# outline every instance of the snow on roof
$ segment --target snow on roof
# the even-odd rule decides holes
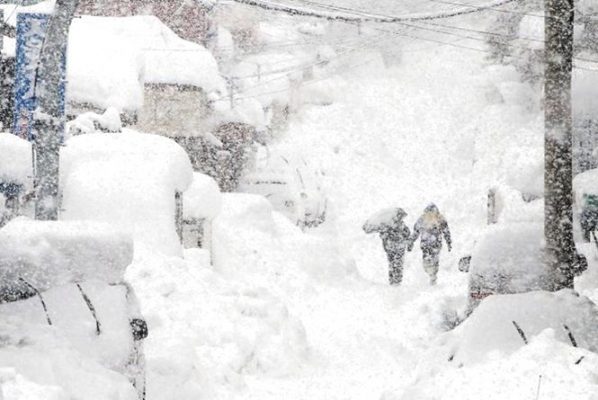
[[[161,136],[136,132],[128,129],[123,129],[122,133],[104,133],[80,135],[68,140],[62,152],[61,165],[61,182],[63,182],[63,206],[62,219],[71,220],[93,220],[111,223],[118,228],[132,233],[137,245],[141,243],[154,251],[169,255],[179,256],[182,252],[175,228],[175,191],[184,192],[191,183],[193,177],[191,164],[185,151],[173,141]]]
[[[77,36],[93,40],[101,37],[108,48],[123,43],[136,47],[143,54],[144,64],[144,74],[145,82],[192,85],[200,87],[208,92],[223,90],[225,81],[219,75],[217,63],[211,53],[202,46],[182,39],[157,18],[152,16],[116,17],[96,17],[86,16],[73,21],[72,29],[76,32]],[[104,54],[111,62],[114,58],[108,54]]]
[[[15,182],[24,185],[29,188],[32,186],[32,153],[31,144],[27,141],[20,138],[14,135],[6,133],[0,133],[0,182]]]
[[[143,73],[144,69],[143,56],[138,44],[125,40],[109,30],[102,34],[97,30],[90,28],[88,21],[92,17],[73,20],[70,32],[67,61],[68,69],[68,83],[67,94],[70,102],[83,103],[89,103],[104,108],[113,107],[120,111],[131,111],[139,109],[143,104]]]
[[[224,93],[226,89],[225,83],[220,75],[216,61],[210,52],[200,45],[181,39],[156,17],[152,16],[118,17],[99,17],[85,16],[74,20],[72,24],[69,39],[68,72],[68,93],[70,101],[91,103],[104,108],[114,107],[120,110],[138,110],[143,105],[143,83],[177,84],[198,86],[208,92]]]

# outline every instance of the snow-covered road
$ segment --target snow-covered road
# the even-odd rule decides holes
[[[361,230],[362,222],[372,213],[383,207],[402,206],[409,212],[408,223],[412,224],[423,207],[433,200],[447,216],[456,240],[456,254],[471,238],[473,229],[485,223],[485,184],[474,180],[473,135],[476,131],[475,123],[486,108],[481,56],[465,56],[451,49],[437,49],[431,52],[407,58],[402,66],[389,70],[375,69],[347,76],[337,102],[327,107],[314,106],[298,115],[287,134],[273,147],[273,152],[299,151],[309,164],[321,167],[326,173],[326,191],[332,203],[332,219],[327,225],[308,234],[322,237],[349,260],[355,260],[359,275],[327,282],[309,281],[309,296],[302,290],[295,293],[283,290],[279,294],[292,312],[305,326],[310,352],[307,362],[296,373],[276,378],[259,375],[247,376],[247,389],[238,396],[246,399],[379,399],[384,392],[400,388],[410,381],[419,356],[434,337],[444,329],[444,310],[455,310],[464,300],[467,279],[456,271],[456,255],[443,255],[439,286],[429,289],[421,264],[419,250],[408,256],[404,286],[393,288],[386,286],[387,264],[378,237],[367,237]],[[311,262],[325,267],[335,255],[321,248]]]
[[[149,400],[162,400],[171,394],[189,400],[203,395],[213,399],[327,399],[379,399],[387,392],[390,399],[413,381],[417,362],[466,301],[467,277],[457,271],[456,263],[485,225],[487,188],[504,180],[510,165],[527,160],[534,151],[520,151],[542,142],[536,114],[512,69],[487,66],[482,55],[448,47],[431,47],[429,51],[408,53],[400,66],[388,70],[375,63],[331,81],[338,88],[331,106],[307,106],[293,119],[289,131],[269,147],[272,155],[294,154],[326,173],[323,184],[330,203],[327,223],[305,234],[279,214],[273,212],[265,199],[239,194],[226,195],[223,208],[214,225],[214,271],[204,262],[138,262],[129,274],[154,333],[147,341]],[[446,216],[454,236],[454,253],[442,253],[438,286],[430,287],[421,266],[421,253],[417,249],[407,256],[404,283],[400,288],[387,286],[387,262],[378,237],[365,235],[360,228],[366,218],[383,207],[402,206],[409,214],[406,221],[411,226],[428,202],[435,202]]]

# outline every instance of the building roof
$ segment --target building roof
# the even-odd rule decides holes
[[[210,52],[200,45],[181,39],[157,18],[152,16],[116,17],[95,17],[85,16],[74,20],[70,32],[68,62],[69,96],[71,101],[87,102],[124,109],[138,109],[142,103],[142,83],[175,84],[197,86],[209,93],[214,92],[221,94],[225,92],[225,84],[219,73],[216,61]]]

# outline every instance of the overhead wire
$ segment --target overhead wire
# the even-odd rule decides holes
[[[373,29],[394,35],[422,41],[437,43],[441,46],[449,46],[484,53],[491,54],[492,52],[486,49],[464,45],[456,41],[452,42],[445,42],[437,39],[420,37],[409,33],[403,32],[391,31],[379,28],[373,28]],[[544,40],[532,38],[518,38],[511,35],[507,35],[496,32],[491,32],[465,28],[461,27],[448,26],[429,21],[427,18],[420,20],[415,20],[428,25],[439,26],[444,28],[464,31],[476,33],[484,35],[526,40],[534,42],[544,42]],[[448,32],[444,30],[433,29],[411,24],[403,23],[398,24],[406,26],[412,29],[417,29],[455,36],[467,40],[472,40],[486,42],[485,38],[466,35],[460,35],[454,32]],[[363,11],[330,5],[324,5],[307,0],[300,0],[304,3],[321,6],[338,11],[349,11],[358,15]],[[264,92],[246,96],[234,97],[234,100],[240,100],[259,97],[265,95],[278,93],[282,93],[292,88],[290,86],[282,89]],[[574,68],[587,71],[598,72],[598,69],[588,68],[575,63],[575,61],[580,61],[592,63],[598,63],[598,60],[593,60],[580,57],[575,57],[573,65]],[[287,76],[283,76],[266,81],[254,86],[242,89],[239,93],[246,93],[280,79],[287,79]],[[291,68],[289,72],[297,72],[330,61],[327,60],[307,65],[296,69]],[[302,82],[301,85],[305,85],[329,77],[325,77],[318,79],[312,79]],[[518,46],[508,43],[504,44],[510,47],[519,48],[530,50],[531,48],[524,46]],[[370,19],[364,17],[353,21],[362,22]],[[490,7],[476,7],[477,12],[483,9],[490,9]],[[454,4],[472,7],[475,6],[459,3]],[[221,101],[229,99],[222,98],[214,101]],[[245,1],[232,0],[245,4]],[[277,74],[274,70],[271,74]],[[502,5],[508,2],[501,2]],[[339,70],[338,66],[334,71]],[[247,77],[257,77],[257,75]],[[281,71],[278,73],[285,73]]]
[[[529,13],[529,12],[513,10],[507,10],[494,7],[488,7],[487,10],[493,12],[518,15],[527,16],[544,19],[545,18],[555,18],[557,17],[552,17],[541,14]],[[427,0],[427,1],[440,4],[460,6],[463,7],[476,7],[470,4],[452,1],[442,0]]]
[[[490,35],[500,37],[511,39],[517,39],[541,43],[545,43],[545,40],[541,39],[525,37],[514,37],[510,35],[501,34],[496,32],[492,32],[458,27],[454,27],[433,22],[424,21],[420,23],[444,27],[450,29],[452,28],[486,35]],[[424,27],[417,25],[405,23],[398,23],[401,25],[417,29],[446,34],[463,38],[469,40],[481,41],[485,42],[487,39],[477,37],[461,35],[453,32],[450,32]],[[350,10],[357,13],[362,12],[359,10],[345,7],[329,5],[316,2],[309,0],[298,0],[304,3],[324,7],[335,10]],[[593,63],[598,63],[598,60],[596,60],[580,57],[575,57],[575,60]],[[514,48],[529,49],[529,47],[525,46],[519,46],[507,43],[504,44]],[[442,0],[427,0],[433,2],[438,2]],[[465,5],[462,3],[450,3],[452,4]]]
[[[306,65],[293,65],[277,70],[270,70],[254,74],[238,76],[230,76],[230,78],[239,79],[255,77],[259,77],[301,70],[315,66],[325,61],[319,61],[314,64],[311,63]],[[350,49],[354,48],[354,45],[358,45],[357,47],[361,48],[364,44],[376,39],[377,37],[372,38],[362,37],[354,38],[350,40],[343,40],[338,42],[326,43],[319,42],[318,44],[325,45],[336,45]],[[276,62],[267,64],[267,67],[270,67],[281,64],[288,63],[289,60],[281,60]],[[383,36],[382,34],[377,36]]]
[[[359,47],[351,48],[339,53],[331,60],[328,59],[310,63],[299,68],[292,70],[289,74],[293,72],[300,72],[320,65],[324,65],[332,62],[347,54],[363,49],[364,45]],[[264,81],[252,86],[244,88],[237,93],[241,94],[250,92],[261,87],[268,85],[273,82],[285,79],[288,79],[288,75],[278,77],[265,81]],[[251,96],[237,97],[234,98],[235,100],[251,98],[255,98],[274,93],[282,93],[292,88],[290,86],[283,89],[273,91],[261,92]],[[212,101],[229,101],[230,98],[222,97]],[[382,37],[384,35],[379,35],[369,40],[376,40]],[[258,77],[256,75],[249,77]]]
[[[366,60],[356,64],[339,66],[332,70],[330,74],[322,77],[309,79],[301,82],[300,86],[305,86],[309,85],[326,80],[333,76],[335,72],[342,68],[346,71],[365,65],[371,62],[371,59],[366,59]],[[242,100],[254,98],[262,96],[275,94],[287,92],[291,88],[290,86],[283,89],[274,90],[260,93],[258,96],[248,96],[236,97],[235,100]]]
[[[303,9],[269,1],[257,0],[231,0],[237,3],[260,8],[265,10],[281,12],[296,16],[310,17],[324,19],[331,21],[347,22],[351,23],[360,22],[394,23],[404,21],[417,21],[443,19],[476,13],[492,7],[496,7],[511,3],[517,0],[495,0],[483,5],[475,6],[468,5],[459,9],[444,11],[446,12],[414,14],[399,16],[366,16],[348,13],[344,14],[325,13],[312,9]]]
[[[298,68],[295,68],[288,72],[288,74],[295,72],[300,72],[317,66],[324,65],[336,60],[345,55],[363,49],[364,46],[358,46],[360,47],[350,48],[336,54],[332,60],[326,59],[304,65]],[[246,92],[266,85],[276,81],[284,79],[288,79],[288,75],[284,75],[276,78],[261,82],[256,85],[246,88],[244,88],[241,92]],[[378,35],[370,40],[375,40],[382,37],[384,35]],[[256,78],[259,75],[248,76]]]

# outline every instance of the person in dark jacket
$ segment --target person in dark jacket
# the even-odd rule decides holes
[[[435,286],[439,267],[439,254],[442,248],[442,240],[444,236],[448,249],[449,253],[452,247],[450,231],[446,220],[434,204],[430,204],[425,209],[422,215],[415,224],[413,234],[408,250],[411,251],[416,240],[420,237],[420,246],[422,251],[423,261],[423,268],[430,277],[430,284]]]
[[[393,216],[390,220],[379,223],[374,223],[366,222],[362,229],[367,233],[378,232],[382,240],[383,247],[386,253],[389,264],[389,281],[391,285],[400,285],[403,275],[403,260],[406,249],[410,242],[410,231],[403,221],[404,218],[407,214],[401,208],[397,208],[392,211]]]

